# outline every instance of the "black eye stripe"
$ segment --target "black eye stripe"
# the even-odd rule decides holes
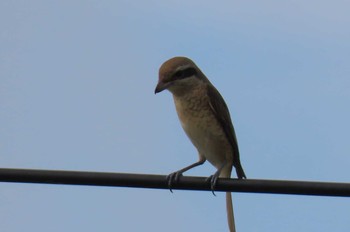
[[[191,67],[183,70],[180,70],[174,73],[174,79],[179,80],[179,79],[183,79],[187,78],[196,74],[196,69]]]

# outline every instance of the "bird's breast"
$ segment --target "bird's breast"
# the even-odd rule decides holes
[[[217,167],[227,160],[227,157],[231,157],[228,153],[231,149],[225,134],[220,124],[211,109],[209,104],[209,100],[205,97],[197,97],[192,95],[187,97],[179,98],[174,98],[177,113],[183,128],[189,138],[198,151],[200,155],[204,156],[210,163]]]

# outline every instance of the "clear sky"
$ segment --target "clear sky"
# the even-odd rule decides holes
[[[169,91],[154,95],[159,66],[167,59],[180,55],[192,58],[222,94],[230,109],[239,142],[242,163],[248,178],[349,182],[350,145],[349,141],[350,95],[350,1],[301,0],[287,1],[201,1],[181,0],[159,1],[17,1],[1,0],[0,8],[0,166],[7,168],[26,168],[159,174],[168,174],[197,160],[197,153],[181,129]],[[219,192],[216,198],[209,192],[176,191],[172,194],[167,190],[0,183],[0,225],[3,232],[42,231],[58,232],[67,231],[154,231],[158,232],[199,231],[227,231],[224,194]],[[350,201],[344,198],[234,193],[233,198],[238,232],[267,232],[276,231],[291,232],[350,231]],[[216,170],[207,162],[187,175],[209,176]]]

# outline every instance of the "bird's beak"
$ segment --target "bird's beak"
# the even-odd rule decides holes
[[[156,94],[168,88],[171,84],[170,82],[166,83],[159,81],[155,89],[155,94]]]

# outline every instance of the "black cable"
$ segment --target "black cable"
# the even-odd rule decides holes
[[[125,187],[146,188],[169,189],[165,175],[132,174],[126,173],[83,172],[79,171],[40,170],[26,169],[18,169],[0,168],[0,182],[32,183],[43,184],[55,184],[78,185],[101,186]],[[293,194],[300,195],[335,196],[350,197],[350,183],[321,182],[301,181],[269,180],[249,179],[219,179],[216,187],[216,191],[223,191],[255,193]],[[201,190],[212,191],[206,177],[194,177],[182,176],[178,182],[173,184],[172,189],[193,190]]]

